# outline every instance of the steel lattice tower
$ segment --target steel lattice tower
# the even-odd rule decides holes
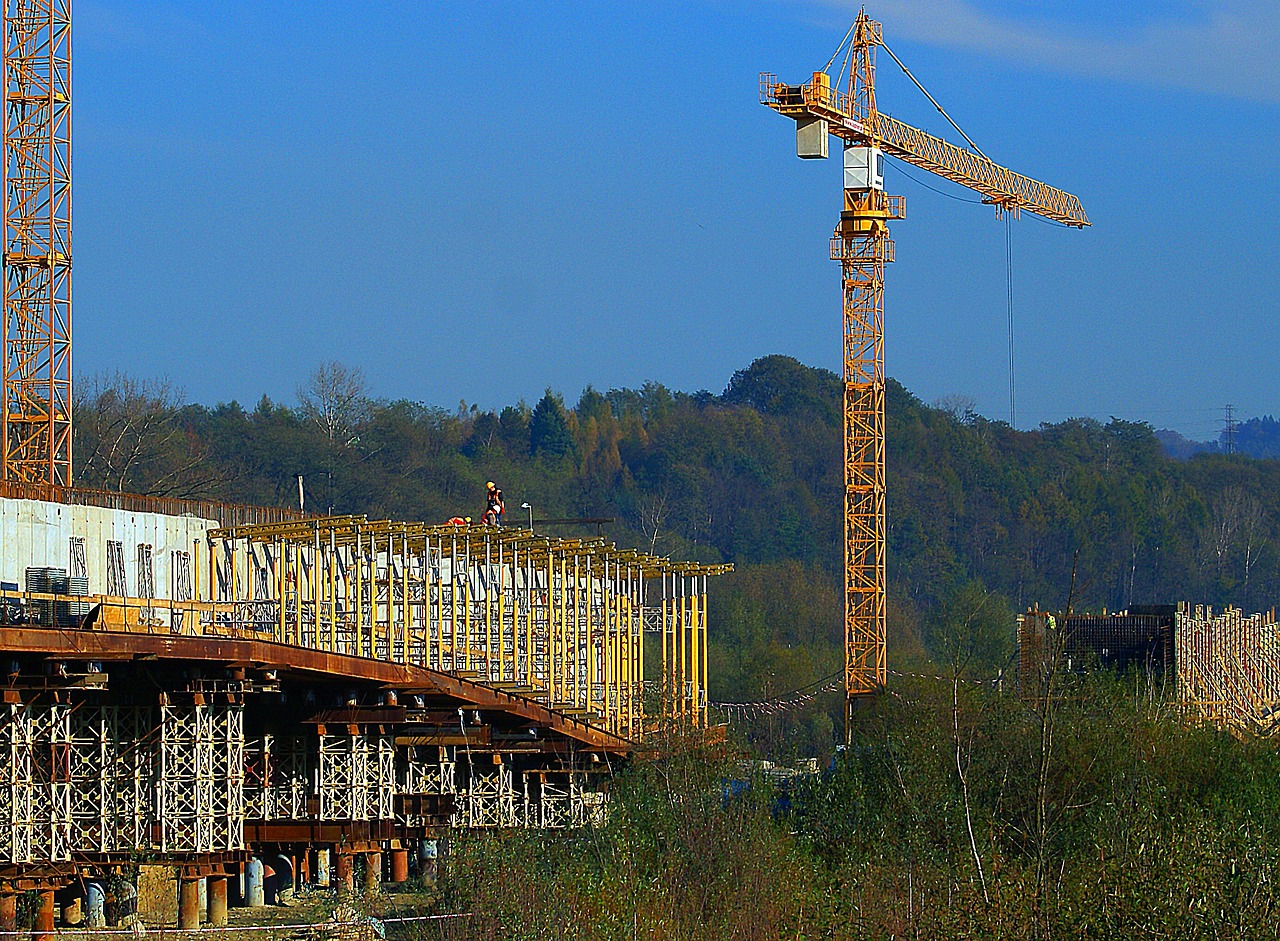
[[[70,0],[4,0],[4,275],[2,479],[69,486],[72,478],[71,435],[71,309]]]
[[[894,246],[889,236],[887,221],[905,216],[903,200],[870,187],[846,187],[842,215],[831,242],[831,258],[842,263],[843,313],[845,508],[845,624],[847,709],[851,709],[858,698],[876,693],[886,682],[886,512],[884,318],[884,266],[894,259]],[[878,25],[860,16],[854,34],[850,97],[853,111],[875,121],[875,45],[879,38]]]
[[[905,201],[884,192],[883,160],[892,156],[977,191],[1001,214],[1026,210],[1071,227],[1090,225],[1078,197],[993,163],[965,136],[972,150],[962,148],[879,112],[876,101],[875,62],[877,47],[883,47],[941,113],[942,109],[884,43],[881,26],[861,11],[837,52],[848,42],[849,85],[847,93],[833,87],[825,68],[801,86],[779,83],[773,73],[760,73],[760,102],[796,121],[797,157],[827,158],[829,134],[843,141],[845,162],[844,209],[831,242],[831,258],[842,263],[843,295],[845,495],[844,508],[845,617],[847,719],[858,701],[879,691],[886,683],[886,568],[884,306],[884,271],[895,256],[887,222],[905,217]]]

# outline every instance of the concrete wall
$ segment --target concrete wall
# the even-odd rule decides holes
[[[192,553],[191,564],[194,572],[197,565],[207,566],[207,533],[218,521],[186,516],[176,516],[29,500],[0,498],[0,580],[17,583],[23,589],[27,567],[53,567],[71,571],[71,538],[83,537],[90,595],[107,593],[107,541],[122,542],[128,596],[138,595],[138,545],[145,544],[152,546],[155,598],[171,598],[175,551]],[[208,594],[203,578],[199,579],[202,595]]]

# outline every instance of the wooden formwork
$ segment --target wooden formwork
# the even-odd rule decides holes
[[[1210,607],[1198,606],[1180,611],[1175,631],[1176,688],[1178,700],[1189,717],[1227,727],[1267,734],[1276,729],[1280,711],[1280,628],[1272,613],[1243,614],[1240,609],[1228,608],[1215,615]]]

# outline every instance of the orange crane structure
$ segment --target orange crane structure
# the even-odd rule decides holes
[[[877,105],[875,77],[877,47],[882,47],[902,65],[883,42],[881,25],[860,11],[847,38],[849,70],[847,92],[833,86],[826,70],[813,73],[811,81],[800,85],[780,84],[772,73],[760,74],[760,102],[795,120],[799,158],[827,158],[829,135],[842,140],[844,161],[844,206],[830,244],[831,259],[842,263],[843,282],[844,476],[844,551],[846,731],[856,702],[882,689],[886,681],[886,537],[885,390],[883,311],[885,265],[895,259],[887,222],[905,218],[905,200],[884,192],[884,157],[890,155],[976,191],[1001,215],[1025,210],[1070,227],[1090,225],[1079,198],[993,163],[966,137],[972,149],[965,149],[881,113]]]
[[[66,487],[72,484],[71,431],[71,323],[70,0],[3,0],[4,115],[3,119],[4,217],[3,377],[2,381],[3,415],[0,420],[0,481]]]

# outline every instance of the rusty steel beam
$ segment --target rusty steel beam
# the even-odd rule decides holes
[[[609,733],[515,693],[495,689],[478,682],[421,667],[257,640],[99,631],[74,631],[24,627],[0,632],[0,652],[36,654],[71,660],[120,660],[123,656],[216,663],[220,665],[248,663],[305,679],[339,678],[369,682],[390,688],[448,697],[471,709],[494,710],[514,715],[595,749],[622,754],[631,752],[635,746],[629,740]]]

